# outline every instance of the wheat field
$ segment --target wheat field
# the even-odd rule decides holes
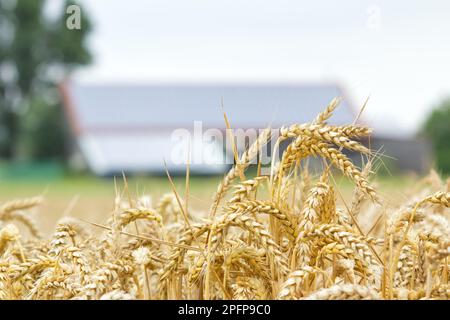
[[[61,219],[50,236],[44,235],[31,214],[45,200],[41,197],[27,198],[3,203],[0,207],[0,299],[94,299],[113,300],[136,299],[228,299],[245,300],[268,299],[410,299],[448,299],[450,295],[449,278],[450,230],[449,224],[450,180],[444,181],[434,171],[407,189],[396,203],[387,200],[371,182],[376,172],[377,154],[358,141],[372,133],[369,128],[354,124],[335,126],[326,123],[339,103],[336,99],[310,123],[293,125],[281,128],[275,145],[290,141],[279,161],[272,161],[269,175],[251,174],[247,170],[264,145],[271,140],[271,129],[267,128],[247,150],[237,157],[236,163],[219,184],[206,210],[194,210],[190,205],[188,179],[183,194],[173,185],[172,191],[154,200],[150,195],[134,196],[126,183],[121,187],[116,185],[115,198],[110,200],[114,209],[108,220],[100,224],[69,217]],[[337,170],[355,185],[349,201],[345,200],[334,177]],[[361,169],[344,154],[345,149],[359,153],[365,160]],[[320,172],[311,172],[308,165],[309,158],[319,159],[323,166]]]

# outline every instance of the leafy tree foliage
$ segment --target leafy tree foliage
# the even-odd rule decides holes
[[[66,25],[67,14],[66,8],[75,2],[67,0],[56,14],[50,6],[55,4],[55,1],[37,0],[0,0],[0,157],[6,159],[15,159],[21,154],[29,157],[46,158],[60,158],[64,156],[64,145],[65,141],[64,126],[59,95],[55,95],[55,86],[69,75],[74,69],[91,61],[91,57],[86,45],[86,37],[92,28],[85,11],[81,10],[81,28],[69,30]]]
[[[425,124],[424,129],[426,135],[430,138],[432,142],[438,168],[445,173],[450,173],[450,98],[442,102],[437,108],[432,111]]]

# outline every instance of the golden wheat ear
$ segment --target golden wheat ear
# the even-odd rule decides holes
[[[270,127],[263,130],[252,145],[240,155],[233,146],[235,164],[219,183],[211,203],[196,206],[190,198],[192,188],[206,188],[203,184],[197,185],[190,177],[190,158],[187,159],[184,194],[180,194],[166,166],[168,186],[153,206],[149,198],[134,195],[124,174],[121,188],[114,179],[115,195],[109,219],[103,224],[75,218],[78,213],[70,202],[67,210],[75,217],[65,217],[57,222],[53,232],[47,232],[34,220],[33,213],[42,201],[41,197],[14,200],[0,205],[0,299],[99,299],[104,300],[153,299],[303,299],[324,300],[347,299],[449,299],[448,277],[450,248],[449,179],[445,184],[435,171],[415,185],[408,193],[401,193],[396,183],[395,191],[384,186],[385,178],[378,180],[379,194],[391,194],[394,201],[379,197],[368,180],[373,174],[376,178],[381,154],[363,145],[358,138],[371,136],[371,129],[355,124],[368,102],[362,108],[353,124],[335,126],[330,123],[340,99],[335,98],[312,122],[281,127],[275,148],[285,141],[288,146],[282,152],[280,162],[273,153],[270,177],[261,175],[261,162],[259,158],[256,173],[248,169],[272,135]],[[367,162],[359,169],[345,150],[361,155]],[[88,214],[98,214],[94,205],[90,205]],[[232,128],[224,112],[225,127]]]

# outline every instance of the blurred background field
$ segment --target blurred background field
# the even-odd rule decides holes
[[[4,179],[0,181],[0,203],[15,199],[26,198],[41,195],[45,196],[45,202],[37,211],[36,219],[44,232],[50,232],[59,218],[68,215],[86,219],[93,222],[102,223],[110,216],[114,205],[115,191],[115,183],[113,178],[99,178],[92,175],[73,175],[68,176],[48,178],[40,177],[17,179],[19,178]],[[127,178],[130,193],[137,196],[151,195],[154,204],[164,194],[172,191],[168,178],[163,176],[155,177],[141,177]],[[217,175],[208,177],[190,177],[190,202],[192,207],[202,210],[206,210],[210,204],[210,200],[221,178]],[[184,194],[185,182],[184,178],[174,176],[174,182],[180,193]],[[124,186],[123,177],[116,178],[118,187],[122,190]]]
[[[41,177],[32,179],[9,179],[0,181],[0,203],[15,199],[40,195],[44,195],[46,201],[34,213],[39,225],[46,234],[53,231],[55,224],[61,217],[68,215],[84,219],[91,222],[102,223],[110,216],[114,205],[115,189],[114,178],[100,178],[90,175],[83,176],[70,176],[47,179]],[[189,206],[196,211],[205,211],[210,207],[212,197],[222,176],[210,176],[208,177],[190,177]],[[137,196],[150,195],[152,200],[152,204],[156,205],[160,197],[166,193],[172,192],[171,186],[166,176],[158,176],[154,177],[137,177],[127,178],[130,193]],[[416,176],[380,176],[374,181],[377,189],[387,202],[394,204],[405,198],[404,192],[418,180]],[[339,190],[346,202],[351,201],[351,197],[354,186],[348,179],[336,175],[335,183],[340,186]],[[185,177],[178,176],[173,179],[180,196],[184,198],[185,184]],[[122,177],[117,177],[116,181],[119,188],[123,191],[124,185]],[[338,202],[342,203],[342,198],[337,198]]]

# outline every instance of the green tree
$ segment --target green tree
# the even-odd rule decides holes
[[[439,106],[432,111],[427,120],[424,127],[424,132],[430,139],[432,143],[438,169],[446,173],[450,173],[450,97],[442,102]]]
[[[24,142],[28,147],[25,153],[32,157],[45,158],[62,157],[64,149],[64,128],[61,124],[63,120],[60,100],[57,95],[55,99],[55,86],[76,68],[92,61],[86,45],[86,37],[92,28],[85,11],[81,10],[81,28],[69,30],[66,25],[66,20],[70,16],[66,11],[69,5],[76,4],[72,1],[65,1],[60,12],[51,14],[49,9],[52,2],[43,0],[0,0],[0,157],[13,160],[24,147]]]

